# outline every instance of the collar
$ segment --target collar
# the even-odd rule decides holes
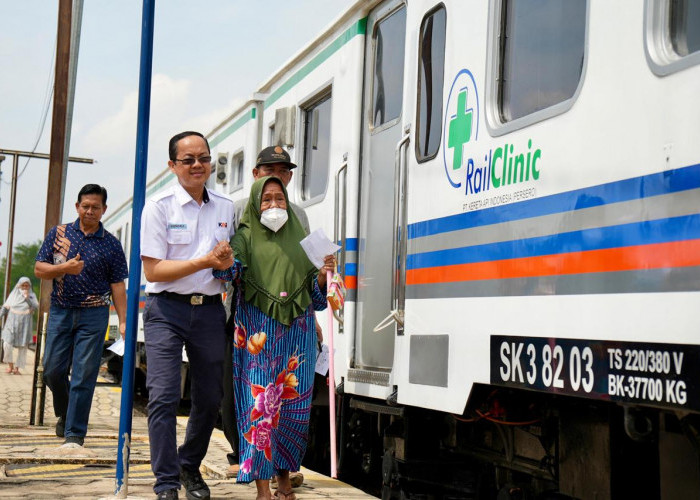
[[[78,217],[72,225],[75,230],[79,231],[87,237],[96,237],[103,238],[105,230],[101,222],[97,223],[99,224],[98,230],[92,233],[85,234],[80,227],[80,221]]]
[[[186,191],[179,182],[173,186],[173,193],[176,199],[180,205],[184,205],[194,200],[190,194]],[[208,203],[210,200],[206,186],[203,189],[203,197],[202,199],[204,204]]]

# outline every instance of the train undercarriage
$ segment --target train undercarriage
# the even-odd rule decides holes
[[[340,478],[386,499],[456,500],[461,499],[533,499],[700,498],[700,416],[658,409],[481,385],[476,385],[463,416],[379,402],[340,392],[337,422]],[[311,433],[319,439],[310,439],[307,463],[321,471],[327,455],[327,415],[317,407]]]

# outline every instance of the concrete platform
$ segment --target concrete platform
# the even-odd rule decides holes
[[[42,426],[30,426],[32,372],[26,370],[20,375],[5,374],[6,365],[0,363],[0,499],[54,500],[64,498],[77,499],[114,498],[117,448],[121,398],[121,388],[99,384],[95,392],[84,449],[72,450],[58,449],[64,439],[56,437],[50,390],[46,392],[45,412]],[[240,485],[226,478],[228,444],[222,432],[215,429],[201,471],[211,490],[211,499],[255,499],[255,485]],[[132,417],[132,446],[126,495],[120,498],[155,498],[152,488],[154,479],[151,471],[146,416],[135,410]],[[303,468],[304,485],[294,490],[298,498],[340,498],[354,500],[375,498],[344,483]],[[178,436],[181,443],[187,423],[187,417],[178,417]],[[33,366],[33,351],[28,351],[28,369]],[[185,492],[181,489],[180,498],[185,498]]]

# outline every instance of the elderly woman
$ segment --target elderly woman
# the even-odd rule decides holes
[[[38,301],[31,288],[30,278],[21,277],[3,305],[0,313],[0,317],[7,317],[2,333],[2,340],[4,344],[4,351],[3,362],[8,363],[7,373],[20,374],[20,369],[24,369],[26,362],[27,347],[32,336],[32,314],[39,306]],[[17,348],[17,359],[13,361],[13,349]]]
[[[238,483],[256,482],[258,500],[272,499],[269,482],[273,475],[278,475],[278,488],[274,496],[284,500],[295,500],[289,478],[289,470],[298,471],[306,448],[314,374],[316,337],[313,311],[325,309],[326,271],[334,269],[335,258],[328,255],[320,272],[309,260],[300,244],[306,233],[290,207],[286,190],[280,180],[274,177],[264,177],[254,183],[238,229],[231,242],[236,261],[228,277],[235,277],[237,288],[233,358],[236,413],[241,445]]]

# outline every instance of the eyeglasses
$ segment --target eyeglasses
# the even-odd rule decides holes
[[[198,160],[201,165],[211,164],[212,156],[203,156],[198,158],[189,158],[177,159],[177,158],[172,161],[176,162],[180,162],[184,165],[190,167],[194,165]]]

